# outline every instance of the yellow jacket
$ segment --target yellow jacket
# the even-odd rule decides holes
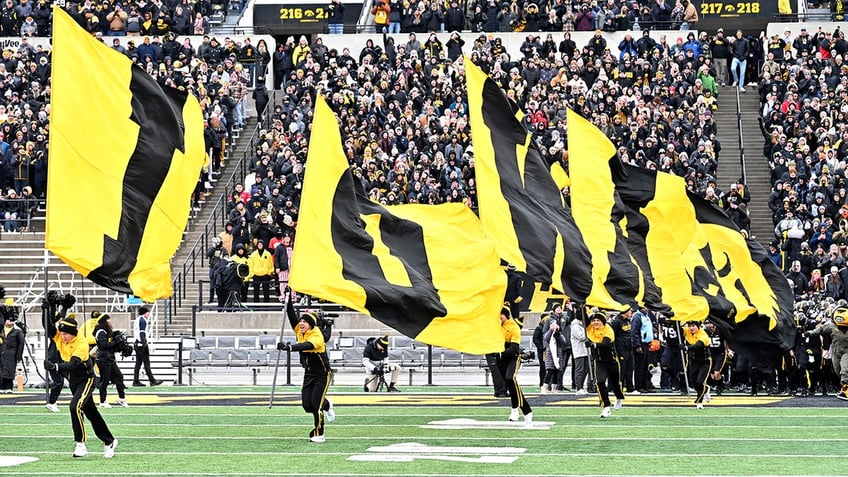
[[[250,270],[248,277],[248,279],[258,275],[259,276],[273,275],[275,270],[274,263],[273,254],[264,248],[260,250],[255,250],[248,258],[247,262],[249,266]]]

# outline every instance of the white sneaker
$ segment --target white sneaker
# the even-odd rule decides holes
[[[517,422],[519,419],[519,412],[518,408],[513,408],[510,413],[508,420],[508,421]]]
[[[129,405],[126,399],[118,399],[116,403],[125,408],[128,408],[129,406]]]
[[[332,401],[328,400],[329,405],[329,409],[326,413],[326,418],[327,422],[332,422],[335,420],[336,416],[334,409],[334,407]]]
[[[586,395],[587,393],[587,391],[586,390],[581,388],[582,389],[578,389],[575,394],[578,395]]]
[[[532,428],[533,426],[533,413],[531,412],[524,416],[524,421],[525,428]]]
[[[710,389],[708,386],[706,393],[704,397],[704,402],[708,403],[711,402],[711,398]]]
[[[704,409],[704,407],[702,403],[697,403],[696,405],[696,409],[700,410]]]
[[[118,442],[117,438],[114,438],[111,444],[105,445],[104,448],[104,452],[103,457],[106,458],[111,458],[115,455],[115,450],[118,444]]]
[[[46,409],[47,409],[51,412],[56,413],[60,412],[60,411],[57,404],[55,403],[49,403],[45,405]]]
[[[614,404],[614,409],[616,410],[620,410],[622,407],[623,403],[623,399],[617,399],[615,403]]]
[[[99,405],[99,407],[104,408],[111,408],[112,406],[107,402],[101,402]]]
[[[635,395],[641,395],[641,394],[638,390],[634,389],[635,390],[628,391],[628,394]]]
[[[313,436],[309,438],[310,442],[319,443],[324,443],[325,441],[325,436],[323,435],[316,435],[318,436]]]
[[[739,91],[744,93],[745,91],[746,93],[746,89],[744,87],[740,87],[739,90]]]
[[[738,83],[735,81],[734,81],[731,86],[734,87],[736,87]]]
[[[601,418],[606,418],[611,416],[611,411],[609,407],[604,407],[600,415]]]
[[[76,445],[73,455],[74,458],[80,458],[86,456],[88,452],[87,449],[86,444],[83,442],[77,442]]]

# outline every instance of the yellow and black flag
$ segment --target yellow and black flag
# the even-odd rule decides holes
[[[524,272],[544,289],[560,290],[577,302],[585,302],[595,287],[591,253],[583,235],[577,226],[559,188],[533,140],[516,117],[517,111],[495,82],[466,58],[465,69],[469,100],[469,116],[475,151],[475,164],[480,219],[484,228],[493,241],[500,257]],[[622,308],[620,303],[605,303],[596,305],[612,308]]]
[[[46,247],[71,267],[94,282],[119,292],[131,294],[149,302],[172,294],[170,260],[180,243],[188,218],[191,194],[195,187],[205,158],[202,115],[196,99],[184,92],[162,87],[149,75],[120,53],[106,46],[81,29],[67,13],[56,6],[54,13],[51,128],[46,233]]]
[[[294,290],[336,302],[368,314],[405,335],[426,343],[474,354],[482,354],[503,350],[503,336],[498,318],[506,287],[506,277],[492,243],[486,237],[476,216],[464,204],[382,206],[369,200],[359,182],[355,181],[344,153],[337,121],[323,97],[317,98],[307,163],[297,234],[289,283]]]
[[[571,206],[572,214],[592,253],[594,288],[586,301],[587,305],[605,308],[620,308],[625,305],[643,304],[657,311],[667,311],[662,306],[657,289],[650,275],[646,275],[630,252],[626,235],[626,208],[617,193],[608,164],[610,160],[617,160],[615,147],[601,131],[570,108],[567,113],[569,141],[568,157]],[[609,306],[601,303],[617,305]]]
[[[737,310],[741,310],[736,316],[736,329],[732,331],[731,340],[735,348],[756,359],[771,361],[780,356],[779,351],[791,350],[795,346],[796,328],[794,317],[794,298],[792,290],[782,272],[768,257],[762,246],[756,241],[746,239],[732,220],[722,211],[706,200],[687,191],[702,232],[699,236],[701,240],[696,244],[704,257],[712,266],[728,297],[733,297]]]
[[[703,320],[710,317],[720,326],[729,331],[733,348],[760,362],[772,360],[794,344],[793,296],[786,279],[757,242],[746,240],[732,221],[720,210],[702,198],[688,192],[684,180],[673,175],[623,164],[616,158],[609,162],[616,188],[624,204],[628,206],[628,238],[631,250],[648,271],[661,291],[661,300],[673,310],[675,320]]]

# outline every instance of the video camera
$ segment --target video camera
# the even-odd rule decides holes
[[[527,349],[522,347],[521,349],[520,347],[520,355],[519,353],[520,358],[524,361],[528,361],[535,360],[536,358],[536,354],[534,350]]]
[[[115,330],[112,334],[112,339],[115,344],[117,349],[123,357],[127,357],[131,356],[133,352],[133,348],[124,334],[124,333],[119,330]]]
[[[334,318],[340,317],[338,313],[327,313],[322,310],[315,311],[317,318],[316,323],[319,328],[323,328],[327,326],[334,326],[335,322]]]
[[[1,317],[0,324],[6,320],[17,321],[19,317],[19,308],[11,305],[11,298],[9,304],[6,303],[6,292],[4,287],[0,285],[0,319]],[[25,334],[25,328],[23,323],[19,323],[19,327],[23,329]]]

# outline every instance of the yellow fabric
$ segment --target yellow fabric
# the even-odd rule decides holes
[[[298,327],[295,327],[297,342],[310,342],[313,344],[314,348],[310,350],[304,350],[300,352],[313,353],[322,353],[326,350],[325,343],[322,332],[316,327],[310,328],[306,333],[302,333]]]
[[[275,270],[273,258],[273,254],[267,250],[264,250],[261,256],[256,249],[247,259],[250,270],[247,280],[251,279],[255,275],[263,276],[264,275],[272,275]]]
[[[81,361],[86,362],[89,358],[89,345],[86,340],[78,335],[67,343],[62,340],[61,335],[57,332],[53,339],[57,346],[57,349],[61,357],[63,362],[69,362],[74,356],[78,357]]]
[[[574,219],[585,237],[592,255],[593,288],[590,295],[584,300],[587,305],[608,309],[623,310],[630,304],[610,294],[608,277],[611,271],[629,264],[634,274],[628,283],[632,288],[631,297],[641,304],[643,276],[623,244],[623,234],[626,224],[612,222],[612,214],[616,206],[616,196],[609,161],[615,158],[616,152],[614,145],[599,129],[569,108],[567,115],[570,137],[580,139],[569,143],[569,171],[571,180],[571,208]]]
[[[503,333],[504,337],[504,342],[509,343],[521,344],[521,331],[519,327],[513,319],[506,319],[502,324]]]
[[[685,326],[683,329],[683,333],[685,341],[690,345],[692,345],[700,341],[705,345],[708,349],[710,345],[710,340],[708,335],[704,330],[699,328],[694,334],[690,332],[689,327]]]
[[[506,286],[506,278],[492,244],[487,239],[475,215],[464,204],[379,206],[356,195],[335,117],[323,98],[318,97],[313,124],[314,133],[310,143],[298,227],[297,241],[293,253],[289,284],[294,290],[336,302],[365,313],[422,342],[474,354],[482,354],[501,351],[503,344],[498,317]],[[414,228],[414,244],[405,239],[404,231]],[[426,293],[432,300],[422,305],[420,297]],[[350,260],[358,260],[361,265],[343,267]],[[432,311],[441,307],[440,314]]]
[[[595,343],[599,343],[603,342],[604,338],[609,338],[610,342],[615,342],[615,336],[614,332],[612,328],[609,324],[605,324],[602,328],[598,330],[591,323],[586,329],[586,335],[588,339]]]
[[[125,263],[123,286],[109,287],[137,296],[148,303],[172,294],[170,260],[180,243],[188,218],[191,194],[195,187],[205,155],[202,114],[196,99],[189,94],[178,119],[183,129],[183,150],[175,148],[163,181],[152,190],[125,190],[125,178],[136,184],[146,180],[144,156],[130,163],[138,144],[157,151],[154,137],[140,134],[145,128],[133,121],[132,113],[144,102],[130,90],[134,66],[129,58],[105,45],[79,27],[71,17],[60,8],[54,6],[53,35],[50,154],[51,158],[47,184],[48,195],[57,199],[47,203],[46,247],[85,277],[104,265],[104,244],[114,242],[124,246],[128,238],[135,243],[132,251],[123,250],[135,260],[134,265]],[[125,202],[156,194],[146,217],[121,217]],[[141,236],[119,236],[120,224],[136,224],[145,222]],[[180,135],[176,125],[162,124],[159,128],[169,128],[163,135]],[[122,260],[112,260],[111,264],[120,268]],[[170,97],[159,88],[159,98]],[[145,73],[138,69],[136,75]]]

